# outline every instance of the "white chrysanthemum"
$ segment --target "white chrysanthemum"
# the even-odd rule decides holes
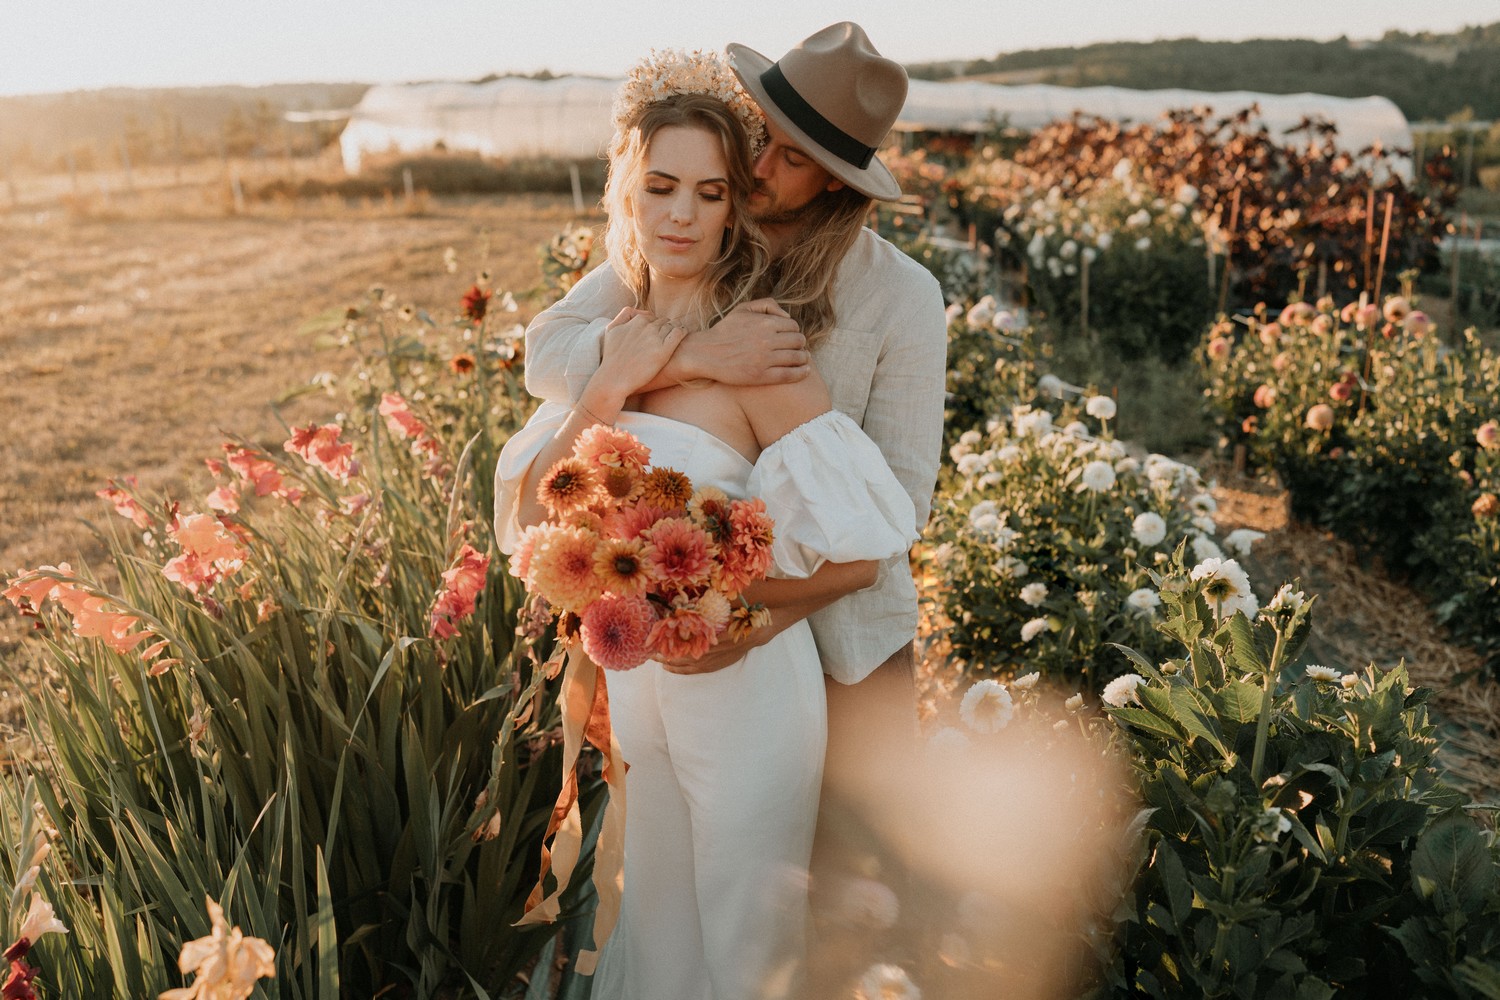
[[[1017,446],[1013,444],[1008,444],[1001,447],[997,453],[997,459],[1001,462],[1007,464],[1012,464],[1020,460],[1022,456],[1022,450]]]
[[[985,466],[984,458],[980,455],[971,453],[963,455],[957,459],[956,464],[958,472],[965,477],[970,477],[981,471]]]
[[[1032,607],[1040,606],[1045,600],[1048,592],[1047,586],[1040,582],[1033,582],[1022,588],[1020,592],[1020,597],[1023,602]]]
[[[1217,524],[1212,516],[1204,514],[1197,514],[1190,520],[1196,530],[1205,535],[1212,535],[1216,533],[1217,529]]]
[[[970,519],[970,526],[976,533],[984,535],[992,535],[1002,526],[999,519],[994,513],[986,513],[976,517],[971,514]]]
[[[950,460],[957,464],[959,461],[972,452],[972,448],[962,442],[958,442],[949,448],[949,454]]]
[[[1195,515],[1212,515],[1218,510],[1217,500],[1209,493],[1201,492],[1189,499],[1189,506]]]
[[[1085,405],[1085,410],[1089,415],[1101,420],[1108,420],[1115,417],[1117,410],[1114,400],[1109,397],[1096,395],[1088,399]]]
[[[856,1000],[920,1000],[921,992],[905,971],[899,966],[883,963],[878,963],[870,967],[861,977],[855,992]]]
[[[1224,547],[1239,557],[1244,557],[1248,556],[1254,543],[1265,538],[1265,533],[1247,528],[1239,528],[1229,533],[1223,540]]]
[[[1181,468],[1180,464],[1160,454],[1149,454],[1145,460],[1144,467],[1147,478],[1155,485],[1163,486],[1176,484],[1181,476]]]
[[[1101,695],[1102,700],[1109,706],[1120,708],[1132,703],[1138,704],[1139,700],[1136,689],[1145,683],[1145,679],[1140,675],[1133,673],[1126,673],[1110,681],[1105,687]]]
[[[1057,398],[1061,398],[1063,394],[1063,382],[1058,376],[1049,373],[1041,376],[1037,383],[1037,390],[1040,394]]]
[[[1266,613],[1289,612],[1295,612],[1302,607],[1306,599],[1302,592],[1294,590],[1291,584],[1283,584],[1264,609]]]
[[[1316,664],[1309,664],[1304,667],[1304,672],[1307,678],[1314,681],[1332,683],[1340,680],[1340,672],[1333,668]]]
[[[960,704],[960,717],[969,728],[980,733],[994,733],[1004,728],[1011,719],[1014,709],[1012,696],[1004,684],[992,679],[984,679],[973,684],[966,693]]]
[[[1200,562],[1211,559],[1223,559],[1223,553],[1217,544],[1210,538],[1200,533],[1194,535],[1191,541],[1191,546],[1195,559]]]
[[[1081,694],[1074,694],[1064,701],[1064,708],[1071,712],[1075,712],[1081,709],[1083,704],[1083,699]]]
[[[972,747],[972,741],[963,731],[951,726],[945,726],[934,732],[926,741],[926,747],[929,753],[940,756],[951,756],[961,754]]]
[[[998,503],[993,500],[984,500],[975,504],[968,513],[971,526],[977,521],[991,517],[995,517],[998,513]]]
[[[884,930],[894,926],[899,915],[899,900],[895,892],[884,884],[872,879],[856,877],[847,880],[839,886],[835,911],[846,923],[859,927]]]
[[[1342,675],[1338,680],[1342,688],[1346,690],[1350,690],[1358,684],[1359,680],[1359,675],[1352,673]]]
[[[978,446],[982,441],[982,435],[978,430],[970,429],[963,432],[960,436],[959,443],[970,447]]]
[[[1011,688],[1018,691],[1030,690],[1039,682],[1040,676],[1039,672],[1035,671],[1031,671],[1013,679],[1010,683]]]
[[[964,310],[961,304],[955,303],[948,306],[945,311],[946,323],[951,326],[958,317],[964,314]]]
[[[1029,436],[1040,438],[1052,431],[1053,420],[1052,415],[1049,411],[1042,409],[1032,409],[1028,407],[1018,407],[1013,413],[1013,423],[1017,435],[1022,437]]]
[[[1132,533],[1135,539],[1142,545],[1148,547],[1154,546],[1162,542],[1165,538],[1167,527],[1165,520],[1158,514],[1154,512],[1146,512],[1136,517],[1132,523]]]
[[[1092,492],[1105,492],[1114,486],[1117,478],[1113,466],[1107,462],[1095,460],[1084,466],[1081,477],[1082,485]]]
[[[1038,617],[1028,621],[1022,626],[1020,634],[1023,642],[1029,642],[1050,628],[1050,624],[1047,619]]]
[[[1133,457],[1127,456],[1118,460],[1115,464],[1116,472],[1121,475],[1133,474],[1139,470],[1139,461]]]
[[[1265,842],[1274,843],[1279,840],[1280,836],[1291,830],[1291,822],[1280,807],[1267,807],[1261,815],[1257,817],[1253,825],[1252,830],[1255,839]]]
[[[1086,424],[1080,421],[1072,421],[1063,427],[1062,433],[1070,437],[1088,440],[1090,432]],[[1091,443],[1087,446],[1092,447]]]
[[[997,303],[993,296],[985,295],[967,312],[966,321],[970,327],[979,328],[990,326],[993,322],[997,309]]]
[[[1114,440],[1097,441],[1095,445],[1097,456],[1104,460],[1113,462],[1124,457],[1126,453],[1125,447],[1121,442]],[[1115,468],[1120,471],[1118,464]]]
[[[1203,595],[1210,605],[1219,605],[1226,617],[1238,610],[1252,617],[1258,612],[1259,606],[1246,573],[1236,560],[1209,556],[1192,569],[1190,574],[1191,580],[1204,582]]]
[[[1161,600],[1158,592],[1150,588],[1138,588],[1130,593],[1126,599],[1126,604],[1137,612],[1151,612],[1161,605]]]

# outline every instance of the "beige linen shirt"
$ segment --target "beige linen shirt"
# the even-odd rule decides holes
[[[946,370],[946,324],[943,298],[937,281],[913,259],[866,228],[839,266],[832,292],[837,325],[811,347],[815,362],[830,389],[833,405],[857,422],[878,447],[914,503],[916,532],[926,525],[940,459]],[[620,309],[636,303],[610,267],[604,265],[583,278],[564,299],[535,318],[526,333],[526,386],[532,395],[559,402],[576,401],[599,365],[602,330]],[[916,590],[904,555],[887,561],[874,587],[849,595],[811,616],[810,621],[825,673],[844,684],[856,683],[914,638],[918,616]]]

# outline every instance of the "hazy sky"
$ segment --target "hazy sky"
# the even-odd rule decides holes
[[[742,42],[775,57],[817,28],[842,19],[859,20],[881,51],[902,62],[984,57],[1025,48],[1184,36],[1218,39],[1261,37],[1374,38],[1390,28],[1443,31],[1500,20],[1500,0],[1265,0],[1253,3],[1186,0],[762,0],[736,5],[704,0],[688,3],[634,0],[406,0],[0,0],[0,95],[114,86],[176,86],[323,81],[384,82],[423,79],[465,79],[510,71],[589,72],[616,77],[653,46],[721,48],[726,41]]]

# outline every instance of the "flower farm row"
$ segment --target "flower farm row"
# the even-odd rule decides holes
[[[344,413],[331,424],[295,429],[280,451],[229,441],[200,500],[139,496],[126,482],[106,485],[118,589],[110,594],[64,564],[16,574],[4,596],[39,623],[56,683],[29,695],[28,722],[43,742],[0,791],[0,881],[12,890],[11,996],[156,997],[196,974],[196,996],[542,996],[524,977],[560,945],[552,930],[513,927],[535,875],[562,758],[548,623],[529,619],[489,530],[494,459],[526,415],[517,329],[485,286],[474,286],[455,315],[435,318],[376,288],[342,325],[363,359],[338,385]],[[1049,911],[1070,948],[1017,956],[1006,950],[992,904],[966,897],[922,924],[933,946],[869,969],[863,995],[953,995],[1022,982],[1066,983],[1079,996],[1491,996],[1500,977],[1500,858],[1467,797],[1440,779],[1426,698],[1400,667],[1341,672],[1304,661],[1316,600],[1293,583],[1257,596],[1238,562],[1255,535],[1216,536],[1212,497],[1192,466],[1114,440],[1115,401],[1089,393],[1071,401],[1058,374],[1040,371],[1037,334],[973,295],[951,310],[948,452],[921,560],[967,688],[954,720],[927,741],[934,768],[970,776],[962,758],[1038,722],[1037,759],[1071,731],[1099,758],[1129,764],[1093,821],[1113,863],[1079,877],[1079,906]],[[1302,469],[1318,483],[1366,477],[1358,496],[1380,499],[1379,476],[1413,443],[1448,462],[1444,490],[1493,490],[1495,359],[1473,340],[1445,346],[1397,303],[1377,322],[1343,281],[1364,268],[1357,255],[1325,259],[1327,304],[1293,306],[1273,324],[1265,311],[1197,329],[1212,409],[1297,491]],[[1309,277],[1284,274],[1274,225],[1253,245],[1231,215],[1284,221],[1271,145],[1261,146],[1266,191],[1163,170],[1142,158],[1094,156],[1113,197],[1150,204],[1136,236],[1099,243],[1102,222],[1077,218],[1072,252],[1044,223],[1036,285],[1074,262],[1118,252],[1149,255],[1176,225],[1198,268],[1215,259],[1189,230],[1220,219],[1219,294]],[[1016,219],[1074,210],[1086,185],[1077,178],[1054,198],[1030,185]],[[547,254],[562,285],[588,258],[576,233]],[[1494,512],[1475,502],[1453,536],[1476,530],[1494,567]],[[582,885],[564,901],[568,942],[586,927],[590,902]],[[1179,154],[1217,134],[1191,117],[1173,121]],[[580,790],[586,828],[603,805],[597,779]],[[1039,796],[1044,807],[1080,792],[1062,780]],[[957,204],[977,204],[968,188],[949,189]]]

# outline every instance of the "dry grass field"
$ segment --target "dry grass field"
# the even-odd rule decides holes
[[[338,202],[251,204],[244,214],[227,213],[222,193],[195,191],[172,200],[161,195],[102,203],[57,201],[0,214],[0,470],[0,574],[64,560],[97,566],[104,551],[89,527],[114,517],[94,494],[109,478],[135,474],[147,493],[201,494],[210,480],[201,463],[230,435],[276,447],[285,437],[284,424],[331,417],[338,401],[320,393],[303,395],[278,409],[274,400],[323,371],[342,373],[350,359],[322,334],[376,282],[407,304],[454,310],[476,272],[489,269],[496,287],[520,292],[538,283],[537,249],[574,217],[571,199],[525,196],[346,205]],[[16,641],[25,624],[6,607],[0,614],[0,663],[15,667],[22,658]],[[0,673],[0,717],[12,687],[25,672]],[[449,246],[458,254],[458,271],[448,274],[442,257]],[[520,294],[522,322],[537,309]]]

